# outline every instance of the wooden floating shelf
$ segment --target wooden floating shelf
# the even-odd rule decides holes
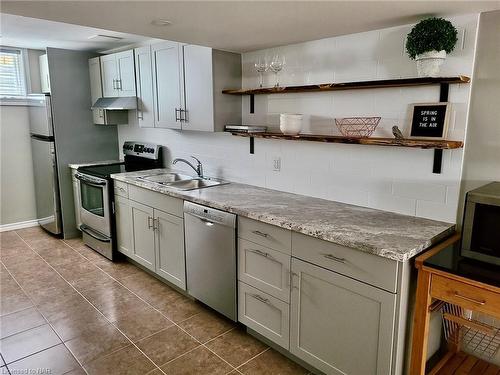
[[[389,87],[399,87],[420,86],[440,84],[453,84],[470,83],[470,77],[460,75],[451,77],[434,77],[412,78],[408,78],[381,80],[366,81],[335,83],[329,83],[313,85],[289,86],[267,88],[245,89],[239,89],[235,90],[227,89],[222,91],[223,94],[238,95],[278,94],[291,93],[314,92],[323,92],[343,90],[380,88]]]
[[[426,140],[406,139],[398,140],[394,138],[352,138],[339,136],[321,135],[306,134],[292,135],[287,135],[279,133],[245,133],[233,132],[230,134],[237,136],[255,138],[280,139],[288,140],[321,142],[332,143],[337,143],[356,144],[382,146],[405,147],[428,149],[457,149],[463,147],[463,142],[459,141],[445,140]]]

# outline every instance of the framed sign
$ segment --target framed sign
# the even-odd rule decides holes
[[[413,109],[411,128],[409,138],[430,139],[445,139],[447,133],[449,113],[449,103],[445,102],[441,102],[437,103],[417,103],[412,105]]]

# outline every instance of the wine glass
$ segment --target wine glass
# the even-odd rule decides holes
[[[270,70],[275,73],[276,77],[276,82],[275,87],[279,87],[278,74],[283,68],[285,64],[285,60],[284,56],[280,56],[279,54],[276,54],[273,58],[269,66]]]
[[[260,88],[264,87],[263,86],[263,73],[267,71],[269,67],[269,66],[266,59],[262,57],[259,57],[256,61],[254,65],[256,70],[259,74],[260,80]]]

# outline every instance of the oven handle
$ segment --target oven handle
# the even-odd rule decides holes
[[[103,242],[109,242],[111,241],[110,238],[101,235],[97,233],[91,229],[87,226],[83,224],[80,227],[81,230],[85,233],[97,240]]]
[[[75,174],[75,178],[86,183],[90,185],[97,186],[97,187],[104,186],[107,184],[107,181],[103,179],[95,178],[90,177],[81,173],[78,172]]]

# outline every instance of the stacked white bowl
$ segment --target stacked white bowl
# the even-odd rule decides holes
[[[296,135],[300,133],[302,126],[303,114],[298,114],[284,113],[280,115],[280,129],[283,134],[290,135]]]

